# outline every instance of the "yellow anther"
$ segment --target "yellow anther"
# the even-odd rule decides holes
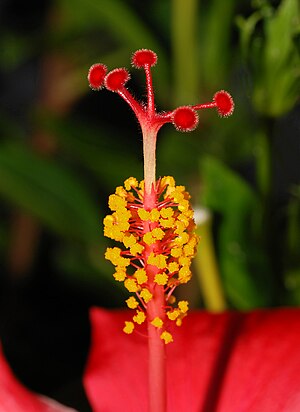
[[[124,186],[127,191],[131,190],[133,186],[134,187],[138,187],[139,184],[136,178],[132,177],[129,178],[124,181]]]
[[[162,240],[164,238],[165,234],[165,232],[160,228],[157,228],[153,229],[151,233],[154,238],[158,240]]]
[[[183,300],[178,302],[178,307],[179,309],[182,313],[186,313],[187,312],[189,308],[188,307],[189,303],[187,302],[189,301]]]
[[[116,230],[117,230],[121,232],[126,232],[129,229],[130,225],[127,221],[119,221],[117,224]],[[123,234],[124,237],[124,233]]]
[[[124,285],[129,292],[137,292],[139,290],[139,286],[138,286],[136,281],[135,279],[131,279],[127,278],[124,283]]]
[[[143,302],[147,303],[151,300],[153,296],[151,292],[147,289],[145,288],[140,292],[140,297],[145,301]]]
[[[158,210],[158,209],[155,208],[151,210],[150,213],[150,220],[153,222],[157,222],[159,221],[160,213]]]
[[[150,245],[154,244],[157,240],[152,236],[152,232],[149,232],[145,234],[144,233],[143,240],[146,244],[150,246]]]
[[[181,283],[187,283],[191,278],[191,272],[189,268],[190,267],[183,266],[179,271],[178,275],[178,279],[180,282]]]
[[[190,257],[186,257],[180,256],[182,257],[179,257],[178,261],[180,265],[189,267],[191,263],[191,259]]]
[[[116,279],[114,280],[120,281],[120,282],[125,280],[126,278],[126,273],[125,268],[117,268],[115,274],[114,272],[113,277]]]
[[[162,227],[167,228],[172,228],[174,225],[175,219],[173,218],[169,218],[167,219],[160,219],[159,221]]]
[[[168,281],[168,276],[164,273],[160,273],[162,274],[156,274],[154,278],[154,282],[158,284],[159,285],[166,285]]]
[[[127,306],[131,309],[135,309],[137,308],[139,304],[137,300],[136,301],[135,297],[132,296],[130,297],[126,300]]]
[[[175,203],[181,204],[184,200],[184,196],[181,192],[177,190],[177,186],[174,190],[169,191],[169,197],[173,199]]]
[[[114,217],[111,215],[107,215],[103,220],[103,222],[104,226],[108,227],[112,227],[114,224]]]
[[[132,246],[136,243],[136,239],[134,235],[131,234],[129,235],[124,236],[123,241],[124,246],[127,248],[131,247]]]
[[[137,311],[135,316],[133,317],[133,321],[139,324],[141,324],[145,321],[146,317],[145,313],[142,311]]]
[[[162,208],[160,211],[161,217],[166,219],[172,217],[174,213],[174,210],[170,207],[166,207],[168,208]]]
[[[131,212],[127,209],[125,207],[121,207],[123,208],[119,208],[115,213],[114,211],[113,215],[116,219],[116,223],[118,224],[120,222],[128,222],[128,221],[131,217]]]
[[[163,322],[162,319],[158,318],[160,317],[155,317],[151,322],[152,325],[158,328],[161,328],[163,326]]]
[[[185,228],[186,228],[193,222],[192,219],[191,219],[184,214],[182,213],[177,217],[178,221],[182,222]]]
[[[180,314],[180,311],[178,309],[174,309],[174,310],[167,312],[167,315],[169,319],[174,321],[175,320],[177,319]]]
[[[188,218],[193,221],[194,213],[193,209],[190,208],[188,211],[184,212],[184,215]]]
[[[136,279],[138,284],[140,285],[147,282],[148,281],[148,277],[146,273],[145,269],[137,269],[134,274],[134,275]]]
[[[171,195],[174,191],[175,193],[175,187],[169,186],[168,186],[164,195],[164,197],[165,199],[171,197]]]
[[[174,239],[174,243],[177,245],[182,246],[188,242],[189,240],[189,234],[185,232],[183,232]]]
[[[172,248],[170,253],[172,254],[170,255],[176,258],[180,257],[182,254],[182,248],[178,247],[174,247],[175,248]]]
[[[161,179],[161,186],[163,186],[167,185],[173,187],[175,186],[175,181],[173,177],[171,176],[166,176]]]
[[[118,227],[114,227],[110,228],[105,227],[104,230],[104,235],[107,237],[117,241],[122,241],[124,236],[124,235],[120,230]]]
[[[137,212],[140,218],[140,219],[145,221],[150,220],[150,212],[145,210],[146,209],[140,208],[139,208]]]
[[[177,272],[179,270],[179,266],[177,262],[172,262],[168,265],[168,269],[169,273]]]
[[[124,326],[123,331],[127,334],[131,334],[133,332],[134,328],[134,323],[129,321],[125,321],[125,328]]]
[[[114,211],[116,211],[121,208],[126,208],[127,203],[125,199],[115,194],[113,194],[109,196],[109,200],[108,205],[109,203],[109,208]]]
[[[184,252],[185,256],[189,256],[192,257],[195,255],[196,249],[197,244],[199,240],[198,236],[194,235],[193,234],[190,238],[189,242],[184,246]]]
[[[188,244],[184,246],[184,254],[187,256],[193,257],[195,253],[195,247]]]
[[[116,189],[115,194],[123,198],[126,198],[128,194],[126,190],[121,186],[118,186]]]
[[[182,234],[186,228],[185,224],[181,221],[176,221],[175,225],[176,227],[175,231],[173,232],[177,234]]]
[[[189,210],[189,202],[188,200],[184,200],[180,202],[178,206],[179,211],[184,212]]]
[[[171,334],[172,333],[170,333],[166,331],[164,331],[160,336],[161,339],[164,340],[165,344],[167,344],[171,342],[173,342],[173,338]]]
[[[167,258],[166,256],[159,254],[155,256],[153,252],[149,255],[149,257],[147,263],[151,265],[155,266],[159,269],[165,269],[167,266],[166,260]]]
[[[141,254],[143,252],[144,248],[143,246],[137,243],[135,243],[132,247],[131,245],[130,252],[132,256],[136,256],[137,254]]]
[[[109,260],[113,264],[116,266],[118,265],[123,266],[121,265],[120,265],[119,261],[121,258],[121,249],[116,247],[112,248],[107,248],[105,254],[105,259]]]

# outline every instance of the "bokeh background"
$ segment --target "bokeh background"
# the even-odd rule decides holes
[[[178,133],[169,125],[161,130],[158,143],[158,175],[173,175],[179,184],[184,184],[191,193],[202,238],[194,266],[193,283],[178,292],[189,298],[193,307],[214,311],[249,310],[259,307],[300,306],[300,105],[300,8],[298,0],[183,0],[43,0],[2,0],[0,4],[0,198],[0,244],[1,264],[0,287],[0,333],[4,351],[18,377],[30,388],[48,395],[81,411],[90,411],[81,383],[81,377],[88,351],[90,337],[88,309],[93,305],[110,308],[123,307],[126,293],[112,278],[113,267],[104,260],[103,253],[109,242],[102,234],[102,220],[107,212],[107,196],[130,175],[142,179],[142,153],[141,134],[133,114],[118,96],[105,90],[92,92],[86,78],[89,67],[96,62],[103,62],[110,68],[130,66],[130,56],[137,48],[150,48],[158,53],[159,62],[153,71],[157,107],[162,110],[209,101],[215,92],[222,89],[231,91],[237,109],[232,117],[220,120],[215,111],[200,112],[200,126],[192,133]],[[145,95],[143,73],[133,69],[129,87],[141,100]]]

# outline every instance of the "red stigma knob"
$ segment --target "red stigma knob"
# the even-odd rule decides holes
[[[213,100],[217,106],[217,110],[220,116],[222,117],[226,117],[230,116],[233,112],[234,108],[234,103],[232,98],[230,94],[223,90],[218,92],[214,94]]]
[[[151,67],[155,65],[157,61],[157,55],[153,51],[146,49],[140,49],[135,52],[132,57],[132,65],[137,68],[142,68],[148,65]]]
[[[90,87],[94,90],[99,90],[102,88],[105,76],[107,72],[107,67],[103,64],[99,63],[96,63],[90,67],[88,74],[88,79]]]
[[[188,132],[193,130],[197,127],[198,123],[198,115],[196,111],[192,108],[188,106],[183,106],[178,108],[173,112],[172,121],[176,128],[178,130],[182,132]]]
[[[108,90],[113,91],[117,91],[121,89],[126,83],[130,78],[130,74],[129,73],[126,69],[122,68],[116,68],[108,73],[105,78],[105,85]]]

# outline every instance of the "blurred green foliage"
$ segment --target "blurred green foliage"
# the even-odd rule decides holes
[[[25,113],[32,130],[43,130],[55,139],[56,151],[47,157],[31,149],[30,135],[15,123],[5,110],[1,111],[2,140],[0,148],[0,194],[6,206],[25,210],[37,218],[42,226],[59,238],[59,245],[53,253],[53,261],[70,282],[76,282],[91,290],[106,291],[112,288],[119,297],[125,293],[112,280],[112,268],[102,257],[108,242],[102,235],[102,222],[106,209],[107,196],[131,174],[141,179],[141,139],[132,114],[128,111],[115,114],[123,106],[115,96],[102,91],[96,95],[88,88],[86,77],[89,65],[101,60],[110,68],[129,65],[131,53],[138,48],[151,48],[157,52],[160,61],[153,71],[157,105],[167,110],[183,104],[191,104],[209,101],[217,89],[227,89],[232,92],[236,105],[235,115],[229,119],[219,119],[214,112],[201,114],[199,129],[193,133],[182,135],[167,126],[161,133],[158,145],[158,170],[160,174],[173,174],[180,184],[185,183],[192,192],[195,206],[204,205],[215,213],[214,233],[219,266],[228,306],[240,309],[285,304],[300,305],[300,185],[287,188],[289,195],[285,207],[283,233],[277,233],[274,169],[273,132],[277,119],[293,110],[299,98],[300,64],[299,52],[300,16],[298,0],[283,0],[275,6],[271,1],[241,2],[237,0],[186,0],[158,1],[147,2],[141,7],[138,2],[115,0],[56,0],[49,10],[42,36],[35,32],[26,37],[8,29],[2,30],[1,45],[4,52],[0,61],[3,73],[19,68],[28,59],[39,58],[42,63],[49,55],[67,62],[68,70],[63,71],[54,87],[57,98],[69,100],[68,113],[38,99],[27,108]],[[7,253],[9,225],[3,221],[0,228],[1,255]],[[135,87],[143,93],[143,75],[133,71],[130,87]],[[249,166],[255,170],[254,174],[240,173]],[[277,255],[278,242],[285,242]]]
[[[237,20],[241,33],[241,44],[243,54],[249,59],[254,73],[253,92],[253,103],[257,112],[265,116],[274,117],[280,116],[288,111],[292,109],[299,97],[300,77],[300,54],[299,56],[300,26],[299,16],[300,10],[300,6],[298,0],[283,0],[275,11],[268,2],[264,1],[257,2],[258,10],[247,19],[240,16]],[[260,21],[263,26],[263,32],[258,35],[256,28]]]
[[[202,177],[204,182],[203,201],[208,207],[221,215],[222,219],[218,234],[218,243],[220,262],[227,294],[234,307],[247,310],[253,307],[263,307],[272,305],[272,285],[263,246],[262,239],[263,209],[261,201],[248,184],[235,173],[214,157],[205,157],[202,161],[200,168]]]

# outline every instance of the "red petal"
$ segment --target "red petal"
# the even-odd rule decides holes
[[[184,321],[182,327],[171,329],[175,342],[167,346],[168,410],[179,412],[186,410],[190,412],[208,411],[227,412],[280,412],[284,411],[295,412],[300,410],[300,310],[279,309],[272,311],[259,311],[248,314],[229,313],[216,315],[200,312],[191,313]],[[94,412],[121,410],[125,412],[136,410],[147,410],[147,339],[137,334],[127,336],[122,331],[123,324],[130,316],[128,312],[111,312],[94,308],[91,312],[92,330],[92,346],[84,378],[84,385]]]
[[[34,394],[25,388],[14,376],[3,355],[0,346],[0,412],[73,412],[77,412],[73,409],[68,408],[51,399]]]
[[[300,411],[300,310],[294,310],[280,309],[282,310],[253,312],[244,317],[244,321],[241,325],[227,369],[220,398],[220,408],[218,412],[240,411],[279,412],[285,411],[292,412]]]

